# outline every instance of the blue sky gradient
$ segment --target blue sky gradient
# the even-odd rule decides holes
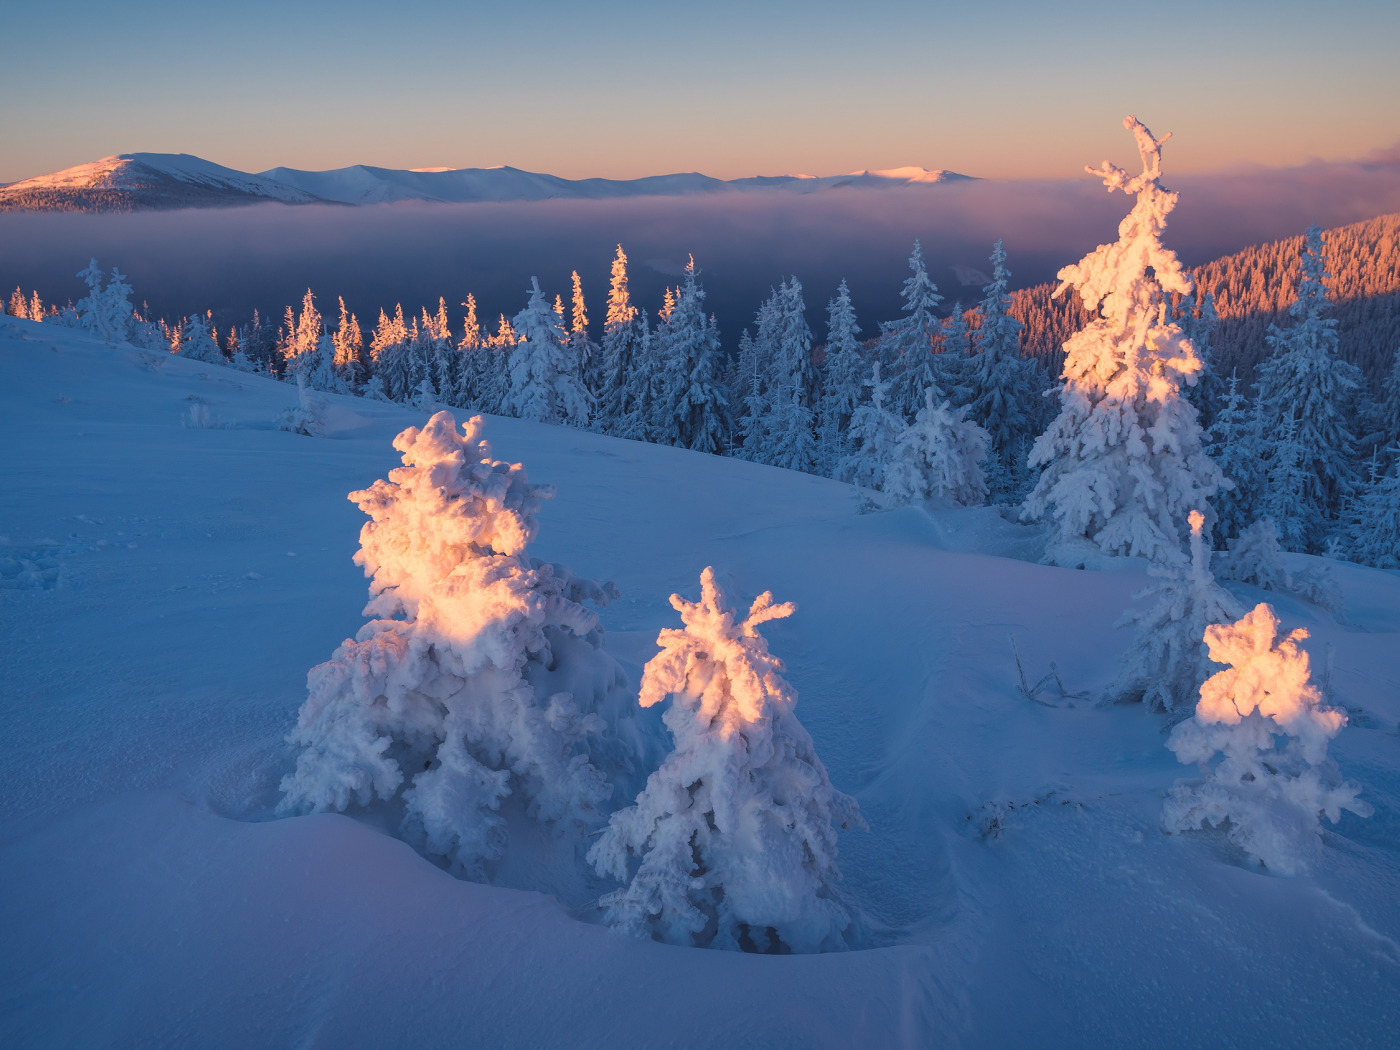
[[[13,181],[121,151],[190,152],[242,170],[369,163],[393,167],[510,165],[573,177],[627,177],[696,169],[720,177],[797,172],[820,174],[913,164],[999,178],[1071,178],[1102,158],[1130,161],[1131,142],[1119,122],[1134,111],[1157,132],[1175,131],[1168,162],[1174,172],[1201,171],[1245,163],[1282,164],[1360,156],[1400,141],[1400,3],[1365,0],[1150,4],[987,0],[977,3],[706,2],[494,3],[235,2],[216,6],[155,1],[13,0],[5,5],[4,61],[0,63],[0,182]]]

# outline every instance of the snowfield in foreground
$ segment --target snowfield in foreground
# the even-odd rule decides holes
[[[367,583],[351,561],[363,517],[345,497],[397,466],[392,436],[426,417],[399,406],[331,396],[327,435],[311,439],[276,429],[296,387],[164,355],[106,347],[78,331],[0,317],[0,637],[6,753],[0,787],[0,1046],[443,1046],[1391,1046],[1400,1012],[1400,574],[1332,565],[1346,605],[1340,618],[1295,599],[1231,585],[1246,606],[1269,600],[1287,628],[1306,627],[1317,681],[1351,719],[1329,750],[1376,813],[1324,826],[1322,848],[1307,874],[1283,879],[1257,868],[1219,832],[1165,835],[1161,806],[1174,781],[1193,774],[1165,747],[1167,722],[1142,707],[1033,702],[1019,695],[1012,637],[1032,681],[1056,665],[1067,690],[1097,695],[1113,680],[1132,633],[1112,626],[1146,578],[1139,562],[1096,573],[1035,565],[1037,534],[988,510],[860,512],[855,488],[808,475],[509,419],[486,420],[496,456],[527,464],[532,481],[557,485],[531,553],[617,585],[623,596],[601,612],[608,647],[636,684],[661,628],[679,626],[670,593],[694,599],[706,564],[740,605],[766,589],[798,611],[764,628],[833,785],[856,799],[870,829],[840,835],[840,866],[861,949],[824,955],[758,956],[639,942],[601,925],[597,897],[614,887],[587,872],[580,842],[557,839],[517,815],[492,886],[457,880],[395,838],[383,812],[275,818],[279,782],[296,760],[285,738],[305,697],[306,672],[361,626]],[[664,748],[654,708],[637,716]],[[630,804],[636,784],[608,804]]]

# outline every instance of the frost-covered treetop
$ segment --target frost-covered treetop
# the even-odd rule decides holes
[[[1137,197],[1136,205],[1120,224],[1118,242],[1102,245],[1079,262],[1062,268],[1057,275],[1061,283],[1055,294],[1060,295],[1069,285],[1078,289],[1086,309],[1111,320],[1126,324],[1138,308],[1159,303],[1162,290],[1186,295],[1192,291],[1191,281],[1174,254],[1160,242],[1168,214],[1174,209],[1179,196],[1161,185],[1161,147],[1170,137],[1170,133],[1158,140],[1138,118],[1128,115],[1123,125],[1134,134],[1143,166],[1142,174],[1129,178],[1126,171],[1106,161],[1098,169],[1085,167],[1088,173],[1100,177],[1110,192],[1118,190]],[[1177,369],[1187,374],[1200,370],[1192,352]]]
[[[522,556],[537,529],[536,515],[542,500],[553,497],[552,486],[530,485],[523,465],[493,460],[489,443],[480,438],[484,424],[480,415],[467,420],[458,434],[451,413],[437,412],[421,430],[412,426],[395,437],[394,448],[401,452],[404,465],[366,489],[348,495],[371,519],[361,530],[361,549],[354,558],[372,578],[370,614],[388,617],[402,611],[414,617],[427,590],[451,574],[464,560],[481,555]]]
[[[1212,662],[1230,665],[1203,683],[1195,717],[1199,722],[1237,725],[1255,710],[1301,741],[1303,757],[1316,764],[1325,758],[1327,742],[1347,724],[1344,712],[1325,705],[1320,691],[1311,683],[1308,654],[1297,644],[1309,636],[1305,628],[1296,628],[1274,644],[1279,622],[1270,606],[1262,602],[1235,624],[1215,624],[1206,629],[1204,636]]]
[[[639,696],[641,706],[650,707],[674,695],[700,696],[697,721],[707,722],[725,737],[780,710],[789,711],[795,704],[795,695],[780,674],[784,665],[769,653],[764,637],[756,630],[760,624],[792,615],[796,609],[794,602],[774,603],[771,591],[762,593],[753,601],[746,618],[736,624],[734,610],[725,608],[711,566],[701,572],[701,599],[693,603],[673,593],[670,604],[681,614],[684,629],[664,628],[657,638],[662,651],[648,663]]]

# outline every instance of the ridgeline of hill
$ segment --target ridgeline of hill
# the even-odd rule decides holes
[[[1326,283],[1343,357],[1361,368],[1373,384],[1379,385],[1400,345],[1400,214],[1390,214],[1324,231],[1328,278]],[[1284,323],[1295,294],[1303,236],[1297,236],[1244,249],[1191,270],[1199,292],[1213,294],[1220,319],[1213,341],[1218,370],[1225,375],[1237,367],[1242,378],[1247,378],[1266,350],[1265,335],[1271,323]],[[1048,283],[1013,292],[1011,313],[1023,323],[1022,352],[1040,358],[1057,374],[1063,362],[1063,342],[1087,323],[1089,315],[1071,289],[1058,298],[1051,298],[1056,286]]]

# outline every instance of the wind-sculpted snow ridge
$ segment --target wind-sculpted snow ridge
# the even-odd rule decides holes
[[[1343,809],[1367,818],[1373,807],[1357,798],[1359,785],[1342,779],[1335,762],[1327,756],[1328,743],[1348,722],[1342,710],[1325,705],[1321,692],[1310,682],[1309,657],[1298,645],[1309,633],[1300,627],[1275,642],[1279,623],[1271,607],[1262,602],[1236,623],[1210,625],[1203,634],[1213,662],[1230,665],[1204,682],[1194,718],[1175,727],[1167,744],[1182,763],[1198,763],[1204,779],[1176,783],[1164,807],[1164,826],[1170,832],[1227,824],[1229,839],[1271,870],[1288,876],[1304,870],[1318,843],[1320,814],[1337,824]]]
[[[451,413],[439,412],[421,429],[410,426],[393,441],[405,465],[351,497],[369,517],[355,559],[370,577],[369,623],[308,675],[308,695],[290,740],[303,749],[294,772],[282,781],[285,811],[324,811],[402,798],[407,835],[471,875],[505,850],[504,820],[497,812],[506,796],[521,791],[532,815],[545,822],[591,821],[612,789],[587,752],[587,742],[604,728],[596,710],[622,681],[619,666],[603,651],[597,615],[582,602],[606,603],[617,592],[526,556],[536,530],[536,511],[553,489],[530,484],[523,466],[494,460],[479,415],[457,429]]]
[[[1044,470],[1026,502],[1026,517],[1055,519],[1056,534],[1046,556],[1068,566],[1083,564],[1087,556],[1128,554],[1165,564],[1181,559],[1182,527],[1190,510],[1206,508],[1224,478],[1204,451],[1197,411],[1181,393],[1183,384],[1194,384],[1203,366],[1192,343],[1165,313],[1168,293],[1190,293],[1192,281],[1160,239],[1178,196],[1161,185],[1161,144],[1141,122],[1130,116],[1123,122],[1136,138],[1144,172],[1134,177],[1106,162],[1100,169],[1086,169],[1110,189],[1136,196],[1136,204],[1119,226],[1119,238],[1060,271],[1059,295],[1073,285],[1093,319],[1066,342],[1059,415],[1033,447],[1030,462]]]
[[[836,896],[836,828],[865,827],[855,801],[833,788],[809,736],[793,714],[796,696],[757,629],[762,623],[792,615],[793,603],[774,604],[770,591],[757,596],[744,620],[737,620],[708,567],[702,572],[700,602],[671,597],[685,628],[662,630],[657,640],[662,650],[646,665],[639,698],[643,708],[671,699],[664,720],[675,739],[674,751],[651,777],[634,805],[615,814],[588,858],[601,873],[627,882],[630,855],[640,856],[640,866],[627,885],[601,899],[609,923],[635,935],[677,944],[762,952],[812,952],[840,948],[851,919]]]

